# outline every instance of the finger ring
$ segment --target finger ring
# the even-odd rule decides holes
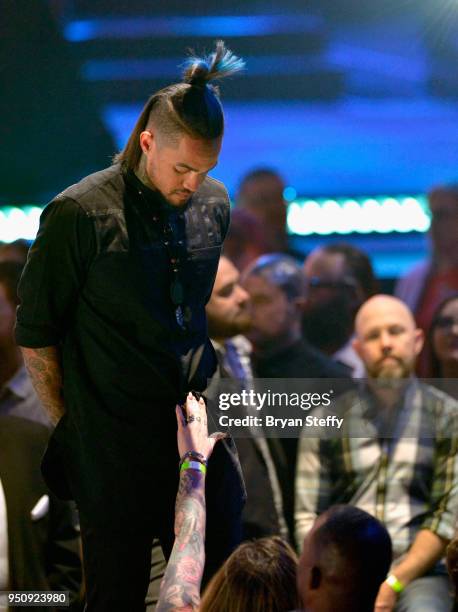
[[[186,423],[188,424],[195,421],[196,419],[197,418],[193,415],[191,415],[186,418]],[[199,419],[200,421],[200,418]]]

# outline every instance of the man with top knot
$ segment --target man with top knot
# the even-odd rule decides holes
[[[189,59],[183,82],[161,89],[148,100],[123,151],[117,155],[112,166],[87,177],[58,195],[46,208],[20,284],[16,334],[36,390],[56,427],[42,465],[49,486],[63,498],[75,498],[80,512],[88,611],[143,610],[149,575],[152,538],[158,537],[167,558],[173,545],[174,505],[178,481],[175,405],[183,401],[188,391],[202,392],[216,372],[216,359],[206,331],[205,305],[210,296],[229,219],[229,198],[223,185],[206,175],[217,165],[225,122],[217,90],[210,81],[238,72],[244,64],[219,42],[211,56]],[[207,486],[207,578],[238,543],[241,511],[245,493],[236,452],[231,441],[226,439],[212,455]]]

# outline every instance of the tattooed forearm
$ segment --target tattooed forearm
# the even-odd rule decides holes
[[[62,374],[60,349],[56,346],[51,346],[42,348],[28,348],[22,347],[22,351],[26,367],[31,379],[36,392],[51,420],[55,425],[65,411],[62,393]]]
[[[159,600],[156,610],[162,612],[197,610],[200,603],[200,586],[205,560],[205,524],[206,520],[205,501],[205,477],[203,473],[193,470],[186,470],[180,473],[180,480],[175,509],[175,543],[167,567],[161,587]]]

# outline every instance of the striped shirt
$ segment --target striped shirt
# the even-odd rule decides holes
[[[368,512],[384,523],[393,540],[393,558],[398,559],[405,554],[420,529],[428,529],[442,538],[450,539],[454,536],[458,509],[458,438],[457,434],[458,404],[453,398],[430,386],[413,379],[404,395],[391,435],[380,434],[375,415],[373,398],[369,392],[350,391],[342,397],[340,407],[346,417],[341,437],[331,439],[302,437],[299,444],[296,478],[296,505],[295,509],[296,541],[301,544],[317,516],[334,504],[351,504]],[[351,426],[357,421],[364,424],[368,436],[352,435]]]

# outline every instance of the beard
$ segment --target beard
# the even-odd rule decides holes
[[[305,339],[318,349],[328,353],[333,353],[347,343],[353,332],[354,310],[350,298],[344,295],[339,295],[322,303],[314,303],[305,307],[302,323],[302,329]]]
[[[244,310],[230,320],[222,318],[208,316],[208,330],[210,338],[230,338],[240,334],[245,334],[250,330],[252,323],[250,312]]]
[[[369,376],[374,379],[393,381],[407,378],[413,373],[413,364],[403,359],[394,356],[389,358],[383,358],[371,366],[365,365]]]

